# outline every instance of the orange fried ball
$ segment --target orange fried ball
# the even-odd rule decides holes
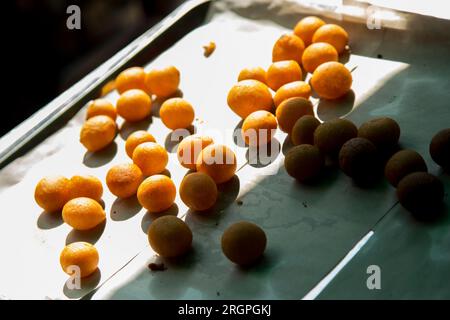
[[[100,116],[95,116],[87,120],[83,125],[80,132],[80,141],[87,150],[91,152],[95,152],[104,148],[110,144],[114,140],[116,133],[116,123],[111,118],[107,116],[99,115]]]
[[[115,80],[110,80],[102,87],[100,93],[100,97],[102,97],[106,95],[116,89],[116,87]]]
[[[65,246],[60,255],[60,263],[63,271],[69,275],[73,275],[75,271],[74,266],[79,268],[80,277],[86,277],[94,273],[97,269],[99,261],[99,255],[97,250],[92,244],[85,242],[74,242],[66,246]]]
[[[272,90],[276,91],[283,85],[291,82],[298,81],[302,80],[302,73],[301,69],[299,65],[296,61],[292,60],[288,60],[286,61],[280,61],[272,63],[268,69],[267,74],[267,84]]]
[[[148,239],[151,247],[156,253],[165,258],[173,258],[181,256],[187,253],[191,249],[192,243],[192,232],[186,223],[182,220],[174,216],[168,215],[156,219],[150,226],[148,232]]]
[[[430,144],[429,149],[430,154],[433,160],[444,169],[450,169],[450,128],[448,128],[440,131],[436,134],[433,137]]]
[[[234,176],[237,166],[236,157],[234,153],[231,149],[224,145],[215,144],[211,144],[203,149],[200,153],[197,159],[196,167],[198,172],[203,172],[207,174],[218,184],[223,183],[230,180]]]
[[[329,99],[336,99],[343,96],[350,90],[352,83],[352,76],[349,70],[345,66],[338,62],[326,62],[317,67],[312,76],[311,80],[311,84],[313,88],[320,98]]]
[[[166,150],[160,145],[156,143],[152,142],[146,142],[141,144],[136,147],[133,153],[133,161],[141,170],[144,175],[148,176],[160,173],[164,170],[168,162],[168,155]]]
[[[179,161],[182,166],[188,169],[192,170],[196,170],[196,160],[201,151],[207,146],[213,143],[213,138],[206,136],[192,135],[183,139],[179,144],[177,150],[177,156]]]
[[[424,160],[420,154],[413,150],[407,150],[401,150],[394,154],[388,161],[385,166],[385,176],[389,182],[392,186],[396,187],[402,178],[411,173],[416,172],[428,172],[427,166]]]
[[[53,212],[61,210],[65,204],[70,198],[70,181],[66,178],[62,176],[50,176],[44,178],[40,180],[36,186],[34,195],[36,203],[47,212]]]
[[[317,29],[326,24],[323,20],[317,17],[313,16],[309,16],[300,20],[296,25],[294,29],[294,34],[295,34],[302,39],[305,45],[305,46],[309,46],[311,44],[313,36]]]
[[[271,113],[267,111],[260,110],[252,113],[245,119],[242,125],[242,135],[244,139],[246,144],[251,146],[255,146],[267,144],[272,138],[275,134],[277,127],[277,121],[275,116]]]
[[[343,144],[349,140],[357,136],[357,127],[350,121],[346,119],[341,119],[340,118],[327,121],[319,125],[316,129],[314,133],[314,143],[320,150],[324,154],[330,155],[331,157],[337,156]]]
[[[90,198],[99,202],[103,194],[103,187],[101,181],[97,177],[90,175],[81,176],[79,175],[74,175],[70,180],[70,189],[71,199],[81,197],[85,197]]]
[[[241,221],[233,224],[226,229],[223,234],[221,240],[222,251],[229,260],[238,265],[247,266],[254,264],[263,254],[266,248],[267,240],[265,233],[260,227],[253,223],[245,221]]]
[[[293,60],[300,64],[301,64],[301,60],[305,46],[302,39],[297,36],[293,34],[285,34],[278,39],[274,45],[272,52],[272,62],[287,60]]]
[[[317,42],[319,43],[314,43],[307,47],[304,52],[302,58],[302,64],[304,69],[308,72],[313,73],[318,66],[326,62],[334,61],[338,61],[338,54],[335,48],[331,45],[327,43],[323,42]]]
[[[320,121],[312,115],[304,115],[298,119],[295,123],[290,136],[291,140],[294,145],[309,144],[314,145],[314,133],[316,129],[320,124]]]
[[[144,130],[139,130],[134,132],[127,138],[125,146],[126,152],[129,157],[132,158],[133,154],[134,151],[137,146],[145,142],[156,142],[156,141],[153,135],[148,132]]]
[[[184,177],[180,185],[180,189],[179,191],[181,199],[191,210],[198,211],[203,211],[211,208],[215,204],[217,199],[218,193],[217,187],[213,179],[204,173],[199,172],[195,172],[189,174]]]
[[[311,88],[309,84],[303,81],[295,81],[283,85],[277,90],[274,97],[274,101],[275,107],[278,107],[280,103],[289,98],[294,97],[301,97],[307,99],[311,96]]]
[[[143,180],[143,176],[142,172],[138,166],[131,163],[127,163],[123,164],[116,165],[109,169],[106,178],[106,183],[111,193],[120,198],[127,198],[135,195],[139,186]]]
[[[150,70],[147,74],[145,80],[147,87],[150,91],[152,93],[159,97],[165,98],[169,97],[173,95],[177,92],[180,81],[180,73],[178,69],[173,66],[163,68],[155,69]]]
[[[111,119],[115,121],[117,117],[117,113],[115,108],[114,105],[107,100],[105,99],[97,99],[89,102],[87,107],[86,116],[86,120],[91,118],[95,116],[102,115],[110,117]]]
[[[244,119],[251,113],[258,110],[263,110],[270,111],[273,105],[272,96],[267,86],[262,82],[255,80],[243,80],[234,85],[229,92],[227,98],[227,102],[232,111]]]
[[[64,206],[62,212],[62,217],[65,223],[77,230],[87,230],[91,229],[95,227],[101,223],[106,219],[106,215],[101,205],[96,201],[92,199],[85,197],[78,197],[80,198],[75,198],[67,202]]]
[[[175,200],[176,194],[176,189],[175,185],[171,179],[167,176],[158,174],[149,177],[144,180],[139,187],[137,193],[137,197],[140,204],[146,209],[150,212],[160,212],[170,208],[173,204]]]
[[[118,100],[116,105],[117,113],[128,122],[135,122],[140,121],[144,119],[150,115],[151,111],[152,102],[150,97],[145,91],[138,89],[132,89],[126,91],[122,93]]]
[[[300,182],[307,182],[312,180],[317,177],[320,173],[324,165],[324,159],[318,148],[314,146],[307,144],[301,144],[303,145],[296,146],[290,149],[286,155],[284,162],[285,169],[290,176],[294,178]]]
[[[290,134],[294,125],[298,119],[305,115],[314,115],[312,103],[308,100],[304,98],[298,97],[294,97],[286,100],[281,103],[276,110],[276,117],[279,126],[282,131]]]
[[[251,68],[245,68],[240,71],[238,78],[238,82],[245,80],[257,80],[265,84],[267,80],[266,79],[266,71],[261,67],[255,67]]]
[[[138,89],[142,90],[146,92],[148,90],[146,86],[145,81],[146,73],[142,67],[133,67],[126,69],[119,74],[116,79],[115,83],[117,91],[121,94],[131,89]]]
[[[313,36],[312,42],[316,43],[321,42],[325,42],[330,44],[336,49],[339,54],[343,53],[347,44],[348,44],[349,38],[347,32],[341,27],[337,25],[333,24],[326,24],[317,29]]]
[[[165,101],[162,105],[159,112],[162,121],[166,127],[173,130],[180,129],[188,128],[192,123],[194,119],[195,115],[194,109],[190,103],[184,99],[180,98],[172,98]]]
[[[415,172],[409,174],[400,180],[397,189],[397,194],[400,204],[418,218],[426,220],[435,218],[439,213],[444,195],[444,187],[442,182],[435,176],[425,172]]]
[[[400,134],[400,127],[396,121],[390,118],[384,117],[372,119],[362,124],[358,130],[358,137],[365,138],[369,140],[380,150],[391,150],[397,146],[399,140]]]

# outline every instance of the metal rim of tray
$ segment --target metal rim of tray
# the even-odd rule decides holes
[[[49,128],[53,126],[57,120],[66,114],[76,112],[84,106],[86,98],[94,92],[96,92],[108,81],[120,72],[136,55],[144,50],[178,22],[182,18],[195,9],[201,6],[210,4],[213,0],[190,0],[181,5],[162,20],[133,41],[97,68],[91,72],[71,87],[80,87],[70,94],[63,102],[58,102],[59,98],[72,90],[68,89],[44,107],[49,109],[47,113],[33,126],[18,138],[11,142],[0,150],[0,169],[4,167],[43,140],[52,132],[48,133]],[[25,123],[22,123],[12,130],[15,130]],[[35,113],[29,118],[38,117]]]

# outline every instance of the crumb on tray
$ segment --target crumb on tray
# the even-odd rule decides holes
[[[163,271],[167,270],[166,265],[165,267],[164,263],[149,263],[148,268],[152,271]]]
[[[204,55],[205,57],[209,57],[215,50],[216,49],[216,45],[215,42],[210,41],[208,45],[203,46],[204,50]]]

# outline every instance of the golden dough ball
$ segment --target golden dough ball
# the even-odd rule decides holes
[[[194,109],[190,103],[184,99],[180,98],[172,98],[165,101],[161,106],[159,113],[162,121],[166,127],[173,130],[180,129],[188,128],[192,123],[195,117]]]
[[[339,98],[343,96],[350,91],[352,83],[352,76],[349,70],[342,64],[338,62],[326,62],[317,67],[313,74],[311,79],[311,83],[312,87],[319,96],[320,98],[329,99],[335,99]]]
[[[283,85],[277,90],[274,97],[274,101],[275,107],[278,107],[280,103],[289,98],[296,97],[302,97],[308,100],[311,95],[311,88],[309,84],[303,81],[295,81]]]
[[[201,151],[207,146],[213,143],[213,138],[206,136],[195,135],[191,135],[183,139],[179,144],[177,150],[177,157],[179,161],[182,166],[191,170],[196,170],[196,160]]]
[[[189,174],[184,177],[180,185],[180,189],[179,191],[181,199],[191,210],[198,211],[204,211],[213,207],[216,202],[218,196],[218,192],[217,187],[214,181],[211,177],[204,173],[199,172],[195,172]]]
[[[168,155],[166,150],[160,145],[156,143],[152,142],[146,142],[137,146],[134,151],[132,156],[133,161],[141,170],[144,175],[148,176],[160,173],[165,169],[168,162]]]
[[[304,69],[308,72],[313,73],[318,66],[326,62],[334,61],[337,62],[338,60],[338,54],[335,48],[331,45],[327,43],[323,42],[317,42],[319,43],[314,43],[307,47],[304,52],[302,58],[302,64]]]
[[[127,198],[135,195],[139,186],[143,180],[143,176],[142,172],[138,166],[132,163],[127,163],[125,164],[120,164],[116,165],[109,169],[107,173],[106,179],[106,183],[111,193],[120,198]]]
[[[300,64],[305,46],[301,38],[293,34],[285,34],[280,37],[276,42],[273,47],[272,54],[272,62],[288,60],[293,60]]]
[[[90,198],[84,197],[78,197],[80,198],[75,198],[67,202],[64,206],[62,210],[62,217],[65,223],[66,223],[76,230],[87,230],[91,229],[95,227],[101,223],[106,219],[106,215],[101,205],[96,201]]]
[[[81,197],[85,197],[90,198],[99,202],[100,202],[103,194],[103,187],[101,181],[97,177],[90,175],[81,176],[79,175],[74,175],[70,180],[70,187],[71,199]]]
[[[309,46],[311,44],[313,36],[317,29],[321,27],[326,24],[323,20],[315,16],[307,16],[299,21],[294,28],[294,34],[301,38],[303,41],[305,46]]]
[[[92,244],[85,242],[73,242],[66,246],[65,246],[60,255],[60,263],[63,271],[69,275],[72,275],[75,271],[73,266],[79,267],[80,277],[86,277],[92,274],[97,270],[99,261],[99,255],[97,250]]]
[[[132,158],[133,154],[134,151],[137,146],[145,142],[156,142],[156,140],[153,135],[148,132],[144,130],[139,130],[134,132],[127,138],[125,146],[126,152],[129,157]]]
[[[286,61],[278,61],[271,64],[268,69],[267,74],[267,84],[272,90],[276,91],[282,86],[287,83],[298,81],[302,80],[302,73],[301,69],[299,65],[296,61],[292,60],[288,60]]]
[[[325,162],[323,157],[318,148],[309,144],[303,144],[294,147],[290,149],[286,155],[284,162],[285,169],[290,176],[294,178],[300,182],[308,182],[318,177],[323,167]]]
[[[348,44],[349,38],[347,32],[340,26],[333,24],[326,24],[317,29],[313,36],[312,42],[314,43],[321,42],[325,42],[330,44],[336,49],[339,54],[343,53],[347,44]]]
[[[172,180],[168,177],[164,175],[156,174],[158,175],[153,175],[145,179],[138,188],[137,195],[138,200],[141,205],[150,212],[160,212],[169,209],[173,204],[175,200],[176,194],[176,189],[175,185]]]
[[[422,156],[417,152],[412,150],[404,149],[406,150],[401,150],[396,153],[388,160],[386,164],[384,173],[386,178],[392,186],[396,187],[402,178],[411,173],[416,172],[426,172],[428,171],[426,163]]]
[[[145,91],[138,89],[130,89],[121,94],[121,95],[117,101],[116,106],[117,113],[128,122],[135,122],[140,121],[148,117],[151,113],[152,102],[150,97]]]
[[[83,125],[80,132],[80,141],[87,150],[91,152],[95,152],[100,150],[106,147],[113,142],[116,134],[116,123],[111,118],[107,116],[99,115],[100,116],[95,116],[87,120]]]
[[[165,98],[169,97],[173,95],[177,92],[180,81],[180,73],[178,69],[173,66],[163,68],[153,69],[148,72],[145,79],[147,87],[150,91],[152,93],[159,97]]]
[[[350,121],[346,119],[342,119],[338,118],[320,124],[316,129],[314,133],[314,143],[320,150],[324,154],[332,156],[332,157],[337,156],[343,144],[349,140],[356,137],[358,130],[356,126]]]
[[[142,67],[132,67],[127,69],[126,69],[119,74],[116,78],[115,83],[117,91],[121,94],[128,90],[135,89],[139,89],[147,92],[148,89],[145,82],[146,73]]]
[[[261,67],[255,67],[251,68],[245,68],[240,71],[238,78],[238,82],[245,80],[256,80],[266,84],[267,79],[266,78],[266,71]]]
[[[151,247],[156,253],[165,258],[173,258],[182,256],[188,252],[191,248],[193,235],[188,225],[182,220],[174,216],[169,215],[160,217],[151,223],[148,232],[148,239]]]
[[[233,224],[226,229],[223,234],[221,240],[222,251],[229,260],[236,264],[244,266],[248,266],[256,262],[263,254],[266,248],[267,240],[265,233],[260,227],[253,223],[245,221],[241,221]]]
[[[391,150],[397,146],[399,141],[400,133],[400,127],[396,121],[390,118],[386,117],[381,117],[372,119],[364,123],[359,127],[358,132],[358,137],[366,138],[372,142],[376,146],[378,150]]]
[[[276,110],[276,119],[278,120],[278,124],[281,130],[286,133],[291,134],[294,125],[298,119],[305,115],[314,115],[313,107],[312,103],[308,100],[304,98],[298,97],[294,97],[286,100],[281,103]]]
[[[211,144],[204,148],[200,153],[196,161],[196,167],[198,172],[203,172],[207,174],[218,184],[223,183],[230,180],[234,175],[236,171],[237,165],[236,157],[234,153],[231,149],[224,145],[216,144]]]
[[[267,86],[262,82],[255,80],[243,80],[234,85],[229,92],[227,98],[227,102],[232,111],[244,119],[251,113],[258,110],[263,110],[270,111],[273,105],[272,96]]]
[[[320,124],[320,121],[312,115],[306,115],[301,117],[296,121],[294,125],[290,136],[291,140],[294,145],[308,144],[313,145],[314,143],[314,133],[316,129]]]
[[[70,198],[70,180],[62,176],[56,175],[58,176],[49,176],[42,179],[38,182],[36,186],[34,195],[36,203],[43,209],[48,212],[53,212],[61,210],[65,204]]]
[[[246,144],[252,146],[257,146],[266,144],[271,141],[274,135],[277,128],[277,120],[275,116],[271,113],[267,111],[260,110],[252,113],[245,119],[242,125],[242,135],[244,139]]]
[[[91,118],[95,116],[102,115],[110,117],[111,119],[115,121],[117,117],[117,113],[115,108],[114,105],[107,100],[105,99],[97,99],[89,102],[87,107],[86,116],[86,120]]]

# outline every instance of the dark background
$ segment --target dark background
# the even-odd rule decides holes
[[[86,0],[76,1],[54,0],[9,0],[3,9],[2,47],[4,71],[3,75],[2,124],[0,128],[0,136],[2,136],[79,80],[130,42],[159,21],[181,4],[185,0]],[[77,4],[81,10],[81,30],[67,30],[66,21],[69,16],[66,12],[67,6]]]

